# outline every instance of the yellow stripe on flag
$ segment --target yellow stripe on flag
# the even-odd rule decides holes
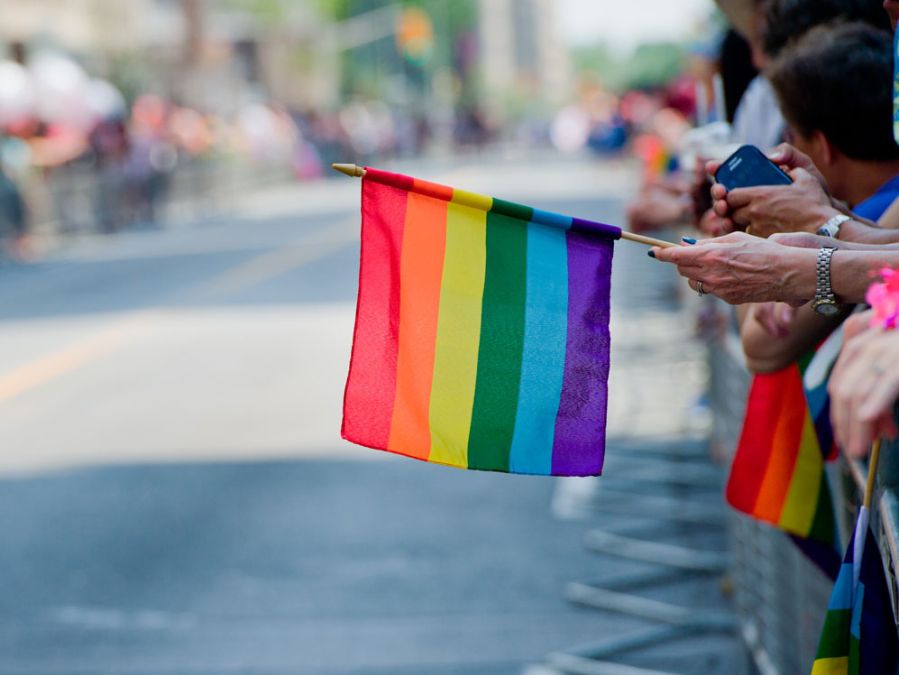
[[[446,249],[441,289],[434,369],[430,406],[431,451],[428,461],[462,467],[468,466],[467,452],[477,372],[486,258],[486,211],[452,202],[447,206]],[[489,210],[492,201],[486,198],[483,205]]]
[[[849,660],[848,657],[833,657],[835,658],[816,659],[812,668],[811,675],[848,675]]]
[[[805,536],[810,532],[816,512],[823,468],[823,461],[818,443],[816,432],[810,415],[806,414],[800,445],[789,489],[779,521],[779,526],[789,532]]]

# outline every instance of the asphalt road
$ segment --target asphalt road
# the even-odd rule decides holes
[[[554,480],[452,471],[349,446],[339,439],[339,411],[351,335],[358,252],[358,183],[338,180],[318,185],[274,189],[237,199],[238,208],[190,226],[78,240],[32,266],[0,267],[0,674],[141,673],[291,673],[339,675],[503,675],[521,672],[551,650],[636,629],[645,622],[573,608],[561,598],[565,582],[633,568],[633,564],[609,558],[601,562],[580,545],[585,526],[552,516]],[[647,354],[663,354],[647,337],[678,330],[683,321],[671,307],[673,276],[650,268],[643,251],[630,247],[615,257],[619,312],[616,335],[626,336],[613,380],[612,434],[676,439],[689,431],[688,411],[702,384],[698,371],[681,367],[671,386],[646,389],[663,368]],[[467,162],[427,176],[554,210],[617,223],[635,178],[630,169],[616,164]],[[671,340],[670,350],[685,364],[685,347]]]

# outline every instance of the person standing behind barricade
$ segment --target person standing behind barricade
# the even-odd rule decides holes
[[[808,155],[819,169],[834,198],[846,202],[856,215],[873,221],[877,220],[899,195],[899,148],[893,140],[890,115],[892,91],[889,82],[892,66],[892,49],[889,35],[862,22],[814,29],[773,63],[769,73],[788,123],[789,134],[798,149]],[[754,372],[782,369],[817,344],[845,318],[852,306],[846,304],[831,316],[823,316],[807,305],[795,311],[784,305],[749,305],[745,310],[742,335],[749,366]],[[821,223],[831,236],[837,234],[842,223],[849,220],[849,216],[838,216]],[[852,106],[832,105],[839,91],[856,103]]]
[[[28,253],[26,244],[27,226],[27,213],[23,197],[19,188],[8,175],[0,162],[0,243],[3,243],[13,259],[28,259]]]

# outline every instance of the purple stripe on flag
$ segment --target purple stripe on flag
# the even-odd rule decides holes
[[[610,281],[614,240],[572,230],[567,233],[569,278],[568,327],[562,392],[555,427],[552,466],[553,475],[600,475],[603,463],[607,408],[607,383],[609,371]]]

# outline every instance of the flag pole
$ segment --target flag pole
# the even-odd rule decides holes
[[[863,504],[865,508],[870,509],[872,504],[875,482],[879,461],[881,442],[879,438],[872,443],[865,490]]]
[[[670,242],[625,231],[621,231],[621,238],[649,246],[664,248],[673,247],[678,245]],[[365,176],[365,168],[352,163],[333,163],[331,168],[350,177],[361,178]]]

